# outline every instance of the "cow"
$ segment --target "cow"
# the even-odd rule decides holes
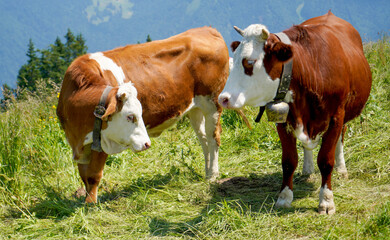
[[[331,183],[331,176],[335,163],[335,154],[341,171],[346,171],[343,155],[342,137],[345,130],[345,124],[359,115],[362,111],[369,96],[372,82],[371,72],[367,61],[364,55],[361,37],[355,28],[348,22],[337,17],[330,11],[327,14],[307,20],[299,25],[295,25],[281,33],[271,34],[266,27],[260,24],[252,24],[245,29],[235,28],[243,37],[241,42],[236,41],[231,44],[234,52],[232,69],[223,91],[219,96],[219,103],[226,108],[241,108],[246,105],[263,108],[281,103],[287,105],[288,113],[285,121],[277,122],[277,131],[282,145],[282,158],[283,182],[275,207],[290,207],[293,199],[293,174],[297,166],[298,158],[296,143],[297,139],[301,141],[305,151],[305,161],[311,158],[311,152],[322,140],[317,160],[322,179],[320,191],[318,213],[323,214],[334,214],[336,210]],[[308,164],[309,169],[304,170],[310,173],[312,170]]]
[[[106,152],[97,152],[91,149],[91,138],[94,125],[94,118],[93,109],[98,103],[105,85],[113,86],[115,90],[123,84],[131,83],[136,89],[138,98],[142,106],[142,117],[136,116],[139,124],[143,118],[149,137],[156,137],[182,117],[187,114],[204,152],[206,179],[215,180],[219,173],[218,166],[218,153],[221,132],[220,119],[222,108],[218,103],[218,96],[225,84],[229,73],[229,53],[223,38],[217,30],[211,27],[202,27],[193,29],[169,38],[141,44],[128,45],[107,51],[83,55],[75,60],[67,69],[62,86],[57,111],[68,140],[72,147],[74,160],[78,163],[79,173],[86,187],[87,195],[86,202],[97,202],[97,188],[102,176],[103,170],[107,156]],[[118,133],[128,131],[123,123],[115,123]]]
[[[152,145],[142,118],[142,107],[140,102],[137,98],[137,91],[131,82],[125,83],[120,85],[105,79],[99,75],[100,68],[96,65],[90,70],[74,61],[70,66],[65,75],[64,80],[60,94],[57,109],[57,114],[68,141],[73,151],[73,159],[78,163],[79,173],[85,185],[87,194],[86,202],[96,202],[97,185],[102,175],[101,169],[102,159],[107,158],[108,154],[112,154],[119,153],[128,148],[136,152],[148,149]],[[98,146],[102,149],[92,151],[91,146],[94,140],[93,135],[96,119],[100,122],[100,126],[96,131],[98,134]],[[103,104],[104,110],[98,118],[95,117],[95,108],[98,106],[101,99],[101,95],[105,95]],[[85,75],[86,71],[91,75]]]

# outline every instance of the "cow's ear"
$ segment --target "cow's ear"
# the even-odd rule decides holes
[[[110,116],[116,112],[117,111],[118,101],[119,100],[116,96],[116,92],[112,91],[109,95],[107,99],[108,104],[107,105],[105,113],[102,117],[101,119],[104,121],[108,121]]]
[[[124,92],[120,93],[117,93],[116,97],[119,105],[120,102],[121,103],[125,102],[128,97],[126,93]]]
[[[235,51],[240,44],[240,42],[238,41],[233,41],[230,46],[233,53]]]
[[[282,62],[285,62],[292,58],[293,54],[292,47],[291,45],[285,44],[281,42],[276,42],[273,47],[272,50],[276,55],[277,59]]]

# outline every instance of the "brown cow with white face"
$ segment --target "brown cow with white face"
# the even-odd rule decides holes
[[[364,55],[361,38],[352,25],[330,13],[308,20],[301,24],[294,26],[280,34],[270,34],[264,25],[257,24],[251,25],[244,30],[235,28],[243,37],[242,42],[235,42],[231,45],[234,50],[233,66],[225,87],[219,97],[219,102],[223,107],[232,108],[240,108],[246,105],[253,106],[264,106],[272,103],[279,92],[283,69],[292,61],[292,75],[287,92],[280,101],[288,103],[289,111],[286,122],[276,124],[282,147],[283,182],[276,206],[283,207],[290,207],[293,199],[293,174],[297,166],[298,160],[296,145],[296,139],[301,141],[305,149],[305,158],[310,158],[312,149],[316,147],[322,137],[321,148],[319,152],[317,161],[322,177],[319,205],[319,214],[333,214],[335,210],[331,181],[331,174],[336,160],[339,160],[339,168],[346,173],[343,155],[341,138],[344,124],[360,114],[369,96],[372,82],[370,68]],[[305,170],[310,172],[314,169],[310,168]]]
[[[104,52],[89,54],[77,58],[67,70],[61,90],[57,112],[69,142],[72,147],[75,160],[79,162],[78,166],[81,177],[86,186],[87,194],[86,202],[97,202],[97,188],[100,181],[107,156],[107,152],[90,151],[92,131],[94,124],[94,118],[93,110],[98,103],[104,88],[108,85],[115,87],[109,98],[120,103],[120,98],[115,98],[115,91],[123,84],[132,83],[138,94],[136,95],[142,105],[142,116],[149,136],[154,137],[159,136],[163,130],[172,125],[184,115],[187,114],[202,146],[205,162],[206,178],[215,179],[218,174],[218,150],[220,143],[220,117],[222,109],[218,103],[217,99],[225,84],[229,71],[229,62],[228,50],[222,36],[214,28],[204,27],[189,30],[183,33],[164,40],[155,41],[143,44],[131,45]],[[117,130],[121,128],[126,132],[126,127],[121,124],[116,126]],[[103,123],[103,130],[110,121],[108,117]],[[115,108],[120,111],[120,104]],[[146,144],[144,148],[150,147]]]

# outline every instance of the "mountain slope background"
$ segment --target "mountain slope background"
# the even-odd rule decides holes
[[[363,41],[377,40],[382,33],[388,33],[390,26],[388,19],[388,12],[390,8],[390,1],[382,0],[367,1],[359,0],[309,0],[267,0],[257,1],[243,0],[239,1],[227,0],[142,0],[69,0],[65,1],[55,0],[12,0],[0,0],[0,85],[7,84],[13,88],[16,88],[16,77],[20,68],[26,61],[27,45],[30,37],[38,49],[44,49],[54,42],[57,36],[63,37],[69,29],[76,34],[81,33],[86,40],[89,52],[102,51],[129,44],[144,42],[148,34],[154,40],[163,39],[191,28],[208,25],[216,28],[223,36],[227,44],[240,38],[233,28],[234,25],[244,28],[253,23],[261,23],[267,26],[271,32],[278,32],[313,17],[325,14],[328,10],[332,10],[334,14],[350,22],[361,34]]]

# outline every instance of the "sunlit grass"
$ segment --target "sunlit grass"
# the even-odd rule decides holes
[[[83,199],[76,198],[73,194],[82,184],[71,158],[71,152],[56,118],[55,111],[58,90],[54,88],[50,93],[44,92],[39,96],[28,96],[27,100],[11,103],[8,110],[0,114],[0,238],[19,239],[152,239],[157,238],[238,239],[385,239],[389,235],[390,171],[390,71],[390,45],[387,36],[378,42],[364,45],[373,73],[373,86],[369,101],[361,116],[350,122],[345,141],[345,157],[350,179],[342,179],[334,172],[333,183],[337,212],[332,217],[317,214],[319,188],[321,180],[318,168],[311,178],[307,179],[300,175],[302,160],[295,175],[294,201],[291,209],[273,209],[282,179],[280,142],[274,125],[263,120],[258,125],[253,122],[257,109],[250,108],[244,109],[254,129],[250,131],[233,111],[225,111],[222,118],[223,130],[219,159],[221,176],[217,183],[211,184],[204,180],[204,163],[202,150],[186,118],[157,138],[152,139],[152,149],[136,154],[127,151],[108,158],[99,192],[99,203],[95,205],[85,205]],[[303,154],[300,147],[299,152],[301,160]]]

